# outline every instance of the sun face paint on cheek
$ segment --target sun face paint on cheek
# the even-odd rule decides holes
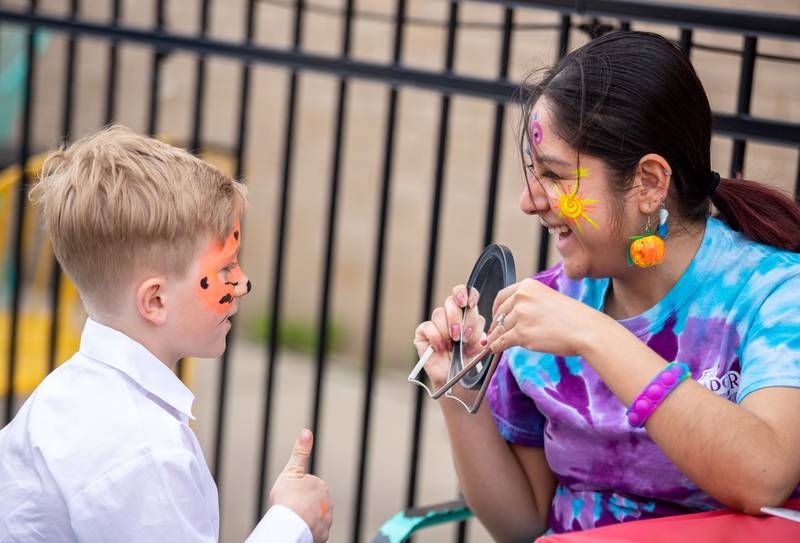
[[[580,220],[581,218],[593,226],[594,228],[599,229],[598,225],[586,212],[592,210],[599,201],[595,199],[582,199],[578,192],[581,179],[588,176],[588,170],[582,167],[580,167],[570,173],[576,177],[576,183],[573,189],[572,185],[567,185],[567,192],[562,192],[558,184],[555,184],[555,188],[558,198],[550,198],[557,206],[559,210],[559,218],[565,218],[573,223],[579,233],[583,235],[583,229]]]
[[[239,221],[237,220],[231,233],[223,244],[218,241],[212,241],[206,251],[200,258],[200,278],[197,284],[197,292],[199,297],[210,310],[220,314],[228,312],[234,300],[234,290],[238,283],[238,279],[244,280],[244,275],[237,263],[228,273],[228,281],[223,281],[220,277],[220,271],[235,257],[240,245],[240,230]]]
[[[539,124],[540,116],[538,112],[534,112],[531,116],[530,125],[530,132],[531,140],[532,144],[537,145],[541,144],[543,137],[543,132],[540,122]]]

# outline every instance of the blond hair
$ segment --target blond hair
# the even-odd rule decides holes
[[[77,287],[89,309],[109,309],[122,285],[144,270],[183,276],[198,250],[198,242],[210,235],[223,240],[246,202],[246,189],[244,185],[186,151],[138,134],[121,125],[112,125],[50,154],[44,163],[38,183],[31,189],[30,197],[39,207],[45,230],[50,237],[56,258]]]

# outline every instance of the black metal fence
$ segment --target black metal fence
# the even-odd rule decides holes
[[[387,258],[387,233],[400,92],[410,85],[439,93],[438,137],[432,178],[426,260],[420,318],[427,316],[433,305],[437,260],[453,97],[470,96],[493,103],[494,117],[486,178],[483,244],[494,241],[497,207],[497,191],[502,147],[507,144],[507,107],[514,100],[515,83],[509,79],[513,37],[527,24],[518,22],[520,13],[534,9],[558,12],[557,24],[527,25],[527,29],[557,31],[559,56],[567,52],[575,35],[595,35],[616,28],[631,29],[643,23],[654,23],[677,29],[680,46],[688,53],[699,49],[742,58],[735,113],[715,112],[715,134],[734,140],[730,175],[743,171],[747,141],[757,141],[800,150],[800,123],[751,116],[754,74],[759,60],[766,59],[798,66],[800,58],[759,53],[759,39],[800,42],[800,15],[775,15],[624,0],[471,0],[500,6],[501,23],[467,22],[460,19],[459,10],[467,1],[450,1],[445,21],[408,17],[409,0],[396,0],[393,15],[356,8],[355,0],[341,0],[336,7],[297,0],[284,6],[294,11],[290,47],[268,47],[255,42],[257,12],[263,2],[247,0],[242,41],[226,41],[208,36],[211,0],[199,0],[199,31],[195,36],[170,32],[165,19],[166,0],[156,0],[153,27],[145,29],[122,23],[122,0],[110,0],[111,20],[100,22],[84,17],[79,0],[65,2],[66,14],[43,14],[31,0],[26,10],[0,6],[0,25],[27,29],[27,71],[22,86],[24,105],[20,115],[15,163],[26,165],[32,154],[32,118],[37,91],[34,82],[36,32],[42,29],[67,35],[60,134],[69,141],[74,122],[76,44],[85,39],[104,40],[108,44],[107,86],[104,121],[114,121],[119,77],[118,61],[120,44],[138,44],[152,48],[146,127],[151,135],[158,131],[163,59],[176,50],[196,55],[190,149],[202,148],[203,110],[208,107],[206,93],[206,66],[208,57],[223,57],[239,62],[238,126],[234,151],[235,176],[242,176],[248,129],[252,70],[254,65],[273,65],[289,71],[280,181],[275,231],[267,348],[268,368],[264,384],[259,479],[254,520],[265,510],[265,489],[269,480],[267,445],[273,425],[275,373],[285,271],[283,265],[287,242],[287,223],[293,177],[299,76],[310,71],[338,76],[324,246],[317,327],[315,386],[310,426],[317,435],[321,432],[320,409],[328,361],[327,333],[330,317],[343,152],[351,81],[363,79],[384,83],[389,90],[382,150],[382,175],[375,181],[380,187],[370,290],[369,316],[364,365],[364,388],[355,485],[351,540],[363,541],[363,516],[374,386],[381,338],[382,286]],[[480,78],[460,74],[454,69],[458,32],[469,25],[493,25],[500,43],[495,78]],[[427,70],[404,65],[403,58],[407,27],[427,24],[445,25],[447,38],[442,70]],[[361,60],[352,56],[352,27],[357,18],[382,18],[393,28],[391,62],[380,63]],[[19,183],[11,232],[9,338],[18,337],[23,230],[26,212],[26,183]],[[343,24],[339,54],[327,56],[303,50],[305,16],[313,12],[329,14]],[[217,481],[224,463],[226,412],[228,400],[230,349],[221,361],[218,383],[215,441],[210,466]],[[416,506],[424,402],[418,389],[413,407],[413,431],[408,440],[409,466],[405,499],[406,507]],[[62,284],[60,269],[55,265],[50,283],[49,368],[54,368],[59,294]],[[695,39],[697,30],[710,30],[743,38],[743,49],[725,47]],[[19,357],[17,341],[10,340],[7,355],[7,382],[13,383]],[[12,386],[5,398],[5,421],[12,419],[17,401]],[[538,246],[538,266],[545,267],[548,254],[547,237]],[[797,80],[786,89],[797,99]],[[800,189],[800,160],[794,190]],[[466,528],[462,523],[457,536],[463,540]]]

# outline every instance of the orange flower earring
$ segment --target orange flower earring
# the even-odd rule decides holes
[[[630,237],[631,242],[628,253],[628,260],[629,266],[636,266],[642,268],[652,267],[663,262],[665,255],[665,238],[668,232],[667,221],[669,214],[662,203],[662,207],[659,211],[659,224],[655,232],[651,231],[650,217],[648,217],[645,235]]]

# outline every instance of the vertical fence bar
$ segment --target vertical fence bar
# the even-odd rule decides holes
[[[107,84],[105,110],[105,121],[107,125],[114,121],[115,114],[115,101],[117,82],[117,70],[119,54],[118,43],[114,38],[111,43],[109,51],[109,64],[107,76]],[[121,15],[121,0],[113,0],[112,7],[112,12],[111,25],[116,26],[119,22]]]
[[[693,43],[693,33],[692,29],[688,28],[681,28],[680,32],[679,45],[681,49],[687,57],[690,57],[692,47]]]
[[[738,115],[749,114],[752,96],[753,82],[756,55],[757,53],[757,38],[754,36],[746,36],[744,42],[737,100],[737,107],[736,111]],[[734,142],[731,166],[731,177],[735,177],[743,173],[746,144],[746,140],[736,139]]]
[[[503,141],[506,104],[499,101],[495,106],[495,114],[489,176],[487,187],[486,217],[484,230],[483,247],[492,244],[496,209],[496,200]],[[504,81],[508,80],[511,49],[511,42],[513,26],[514,9],[506,7],[504,11],[503,28],[498,78]]]
[[[72,124],[72,112],[74,100],[74,83],[76,56],[76,33],[70,33],[67,45],[62,120],[62,139],[65,143],[71,140]],[[53,370],[56,363],[59,321],[60,298],[62,279],[61,267],[54,257],[50,281],[50,313],[51,317],[49,333],[48,354],[48,372]],[[71,0],[69,15],[70,19],[75,19],[80,8],[78,0]]]
[[[205,55],[199,53],[196,63],[195,86],[192,128],[189,146],[189,151],[198,156],[200,151],[203,127],[203,111],[205,99],[206,69],[206,62]],[[208,28],[208,20],[210,5],[210,0],[202,0],[198,35],[201,39],[206,37]],[[177,362],[176,369],[177,376],[182,380],[184,379],[185,365],[185,360],[182,358]],[[231,320],[232,325],[228,335],[228,345],[233,334],[233,321]],[[230,346],[226,346],[225,353]]]
[[[148,110],[147,131],[148,135],[153,136],[156,134],[159,109],[159,98],[158,94],[160,85],[161,71],[162,62],[165,54],[156,47],[152,57],[149,93],[149,103]],[[166,0],[156,0],[156,19],[155,32],[160,34],[164,29],[164,13]]]
[[[557,60],[563,58],[567,53],[569,49],[570,37],[570,33],[572,25],[572,19],[570,14],[562,14],[560,18],[560,25],[558,43],[558,53]]]
[[[800,202],[800,152],[798,155],[798,161],[796,178],[795,183],[795,201]]]
[[[14,385],[17,351],[17,335],[19,326],[23,265],[22,247],[27,196],[27,165],[30,154],[31,123],[34,88],[33,84],[35,67],[35,39],[36,27],[32,25],[28,30],[26,53],[26,64],[27,68],[22,95],[24,102],[18,153],[18,163],[20,170],[20,178],[17,190],[16,212],[13,241],[14,240],[12,276],[10,281],[11,299],[7,377],[8,388],[5,400],[5,423],[10,422],[14,415],[15,394]],[[37,0],[31,0],[28,8],[29,14],[36,14]]]
[[[313,396],[311,428],[318,444],[321,427],[320,418],[324,374],[328,341],[328,328],[336,233],[336,224],[341,168],[342,142],[344,138],[348,87],[347,79],[341,78],[339,82],[333,155],[332,159],[329,203],[327,212],[326,243],[323,265],[323,277],[317,334],[316,373]],[[354,0],[346,0],[344,27],[342,37],[341,56],[346,59],[350,53]],[[312,449],[308,467],[312,473],[316,471],[316,462],[319,446]]]
[[[442,193],[444,182],[451,100],[451,94],[443,94],[441,98],[435,173],[430,220],[430,234],[427,255],[427,265],[423,303],[422,319],[427,320],[431,313],[436,270],[436,260],[438,243]],[[406,508],[413,507],[416,498],[418,467],[421,439],[422,421],[425,397],[421,388],[415,388],[413,431],[409,465],[409,473],[406,500]],[[445,65],[445,73],[452,73],[454,64],[459,1],[450,1],[449,6],[448,28]]]
[[[378,231],[375,241],[374,265],[367,346],[364,400],[362,416],[361,433],[352,526],[352,543],[359,543],[361,531],[368,452],[367,446],[371,412],[372,393],[378,354],[381,310],[381,292],[386,238],[390,208],[390,196],[396,123],[399,94],[396,85],[390,87],[387,115],[381,190],[377,217]],[[395,30],[393,48],[393,65],[399,66],[402,54],[406,9],[406,0],[397,0],[395,15]]]
[[[557,60],[561,60],[569,51],[570,35],[572,24],[571,16],[568,14],[561,15],[558,43],[558,55]],[[547,228],[541,225],[539,239],[537,263],[537,270],[541,271],[547,268],[550,240]]]
[[[206,70],[206,60],[205,55],[199,54],[196,63],[196,71],[194,101],[194,107],[193,124],[189,149],[195,154],[199,154],[201,145],[201,140],[203,128],[203,111],[205,96]],[[210,5],[210,0],[202,0],[201,7],[199,30],[198,34],[201,39],[207,36]]]
[[[493,242],[499,172],[502,155],[506,103],[498,102],[495,106],[494,125],[491,149],[491,158],[487,188],[484,233],[481,249]],[[506,7],[504,12],[498,80],[508,80],[511,49],[511,41],[513,28],[514,8]],[[458,543],[463,543],[467,538],[468,521],[459,521],[455,539]]]
[[[231,356],[231,350],[233,346],[232,335],[237,322],[234,317],[232,321],[232,327],[228,337],[227,347],[221,357],[217,396],[217,409],[213,464],[213,475],[219,489],[221,482],[221,475],[223,462],[225,417],[226,409],[227,386]],[[240,86],[238,123],[235,152],[235,176],[237,180],[242,178],[244,173],[244,162],[247,134],[248,109],[251,78],[251,64],[247,61],[242,68],[240,79]],[[245,44],[251,44],[254,37],[256,0],[248,0],[245,19]]]
[[[267,481],[268,461],[268,441],[272,412],[272,405],[279,334],[279,325],[284,253],[287,233],[287,225],[294,144],[294,134],[298,87],[298,70],[292,69],[289,86],[286,123],[284,140],[283,175],[281,191],[279,198],[279,215],[276,236],[275,252],[273,260],[274,270],[268,352],[268,364],[267,379],[265,384],[264,415],[261,445],[261,462],[259,474],[256,520],[264,513],[264,487]],[[297,0],[295,11],[293,45],[294,50],[299,50],[302,42],[304,0]]]
[[[62,118],[62,137],[65,142],[71,140],[72,124],[72,109],[74,101],[74,87],[77,37],[75,33],[71,31],[67,42],[65,75]],[[70,0],[69,19],[75,20],[80,9],[80,4],[79,0]]]

